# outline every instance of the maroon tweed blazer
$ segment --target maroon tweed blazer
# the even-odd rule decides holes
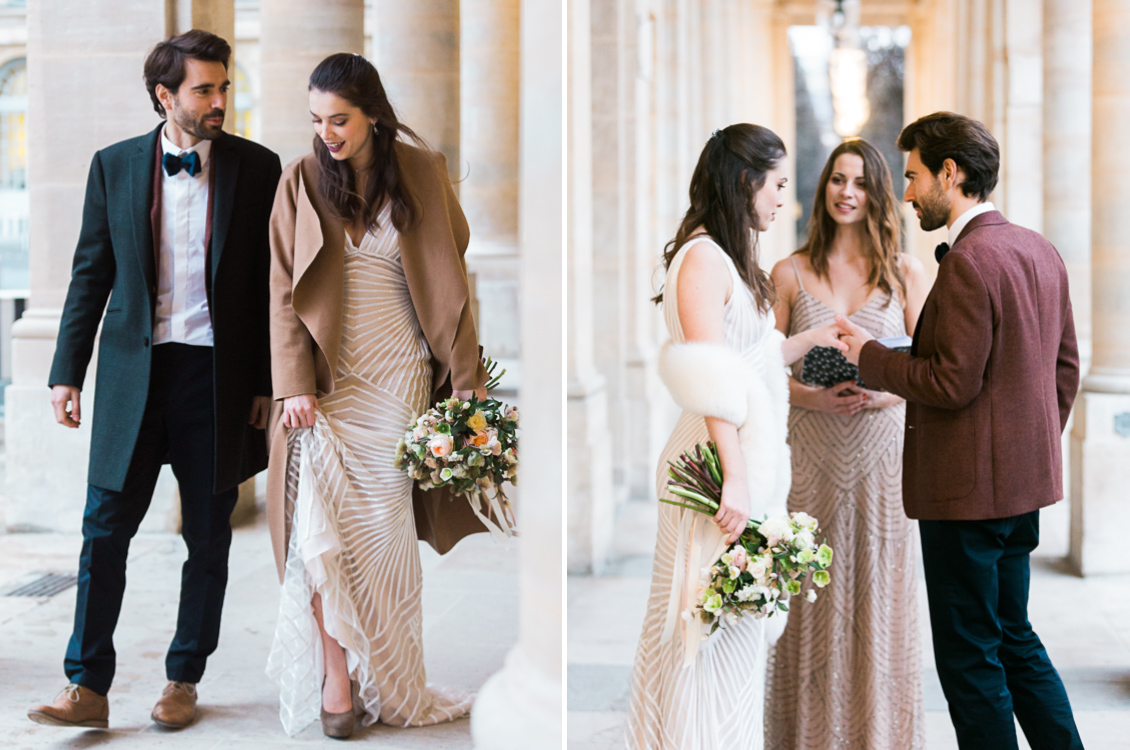
[[[909,518],[929,520],[981,520],[1019,515],[1053,504],[1063,497],[1061,436],[1079,386],[1079,363],[1066,270],[1057,250],[1038,233],[1010,224],[999,212],[992,211],[973,217],[941,261],[935,283],[925,303],[915,334],[911,355],[893,351],[870,341],[861,350],[859,370],[863,381],[908,399],[903,474],[904,506]]]

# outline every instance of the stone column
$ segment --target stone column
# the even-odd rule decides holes
[[[562,747],[562,663],[561,518],[562,514],[561,375],[562,285],[561,272],[562,234],[561,29],[542,1],[522,0],[522,55],[520,193],[523,369],[521,387],[523,418],[522,492],[519,508],[520,604],[519,643],[510,651],[504,668],[489,679],[477,697],[471,728],[475,747],[492,750],[520,750]]]
[[[373,59],[399,118],[426,140],[433,149],[443,152],[447,159],[450,177],[456,181],[468,173],[460,154],[460,0],[373,0]]]
[[[331,54],[341,52],[362,53],[364,44],[364,0],[262,0],[260,7],[261,120],[262,143],[279,153],[283,165],[309,152],[312,148],[313,130],[310,121],[307,88],[310,74],[319,62]]]
[[[476,317],[480,342],[485,352],[509,371],[505,379],[518,378],[519,333],[518,174],[519,148],[519,0],[463,0],[460,7],[459,84],[461,92],[458,135],[464,180],[458,185],[460,202],[472,231],[467,256],[469,271],[475,275],[479,310]]]
[[[1126,501],[1126,489],[1130,484],[1130,245],[1130,215],[1124,210],[1130,197],[1126,176],[1130,171],[1130,145],[1121,126],[1130,119],[1130,81],[1124,74],[1130,64],[1130,0],[1093,0],[1092,209],[1092,318],[1093,362],[1075,406],[1071,451],[1071,479],[1072,511],[1070,558],[1081,574],[1130,572],[1130,563],[1122,552],[1125,543],[1120,532],[1130,521],[1130,505]]]
[[[1004,189],[1003,200],[997,204],[1009,221],[1039,232],[1043,227],[1043,199],[1041,186],[1043,182],[1043,65],[1042,58],[1043,18],[1041,13],[1033,11],[1030,0],[1005,0],[1005,40],[1007,60],[1006,106],[1004,132],[996,131],[1002,146],[1001,184]]]
[[[567,336],[568,398],[567,418],[568,440],[568,565],[570,572],[601,572],[611,541],[613,516],[611,443],[609,431],[606,382],[596,368],[594,357],[595,326],[593,316],[594,273],[593,230],[593,146],[590,0],[578,0],[568,4],[568,115],[569,119],[567,151],[568,169],[568,332]]]
[[[627,416],[626,367],[626,318],[629,301],[627,290],[632,205],[627,188],[628,151],[631,146],[628,111],[630,100],[628,73],[635,63],[624,43],[624,30],[632,18],[627,0],[604,0],[592,4],[591,28],[592,112],[591,137],[592,212],[592,289],[593,321],[599,321],[593,337],[595,364],[605,382],[607,415],[612,437],[613,505],[625,499],[624,467],[630,462],[629,425]]]
[[[670,402],[657,373],[657,342],[667,337],[659,310],[651,301],[656,292],[656,271],[661,262],[661,251],[670,228],[658,225],[656,142],[657,124],[655,115],[657,78],[653,57],[656,46],[655,6],[651,3],[630,1],[620,39],[626,60],[625,93],[629,96],[624,111],[627,142],[624,155],[625,251],[627,256],[625,282],[625,355],[626,461],[623,467],[625,484],[630,498],[654,500],[656,463],[667,438],[666,404]]]
[[[94,152],[113,143],[146,132],[159,123],[141,79],[144,60],[150,49],[169,34],[173,7],[140,0],[93,0],[77,5],[66,0],[41,0],[28,8],[28,46],[29,97],[28,126],[30,298],[28,311],[13,327],[13,382],[5,391],[7,464],[5,521],[10,529],[73,532],[79,530],[86,491],[90,425],[95,400],[96,348],[82,391],[83,426],[73,431],[56,424],[46,386],[81,221],[87,175]],[[142,528],[153,531],[176,527],[176,486],[166,470],[156,490],[153,505]],[[89,87],[97,79],[103,95],[90,101]]]
[[[1077,333],[1088,360],[1091,334],[1091,127],[1092,33],[1091,0],[1044,0],[1044,159],[1046,174],[1043,184],[1044,235],[1059,250],[1068,270]]]

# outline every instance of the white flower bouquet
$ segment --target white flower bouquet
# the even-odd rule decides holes
[[[489,398],[481,401],[473,396],[467,401],[452,397],[438,403],[407,426],[407,431],[396,447],[394,466],[404,471],[424,489],[448,487],[452,493],[467,499],[475,513],[498,540],[513,536],[515,523],[512,509],[502,487],[505,481],[516,485],[518,465],[517,439],[520,414],[517,408]],[[488,390],[499,380],[495,376],[488,385]],[[493,371],[493,363],[487,360],[488,373]]]
[[[822,588],[830,582],[829,568],[834,551],[826,544],[816,542],[819,533],[818,520],[802,511],[791,515],[749,521],[746,529],[735,543],[711,566],[702,570],[702,584],[696,605],[682,613],[685,619],[697,618],[710,626],[710,635],[725,621],[733,622],[748,613],[759,619],[788,609],[787,598],[801,593],[803,580],[810,575],[816,587]],[[681,501],[659,498],[663,502],[713,516],[717,511],[721,500],[722,470],[714,444],[698,445],[670,463],[668,489]],[[816,601],[815,589],[809,589],[804,596],[808,602]]]

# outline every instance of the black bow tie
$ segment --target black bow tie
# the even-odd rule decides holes
[[[940,263],[945,254],[949,252],[950,248],[949,243],[944,242],[936,246],[935,252],[935,256],[936,260]]]
[[[194,150],[186,154],[182,157],[169,153],[165,153],[163,160],[163,165],[165,170],[169,176],[175,175],[183,169],[188,172],[189,176],[194,176],[201,171],[200,159],[198,155]]]

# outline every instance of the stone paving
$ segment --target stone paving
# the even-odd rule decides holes
[[[1090,750],[1130,749],[1130,576],[1080,578],[1070,573],[1063,559],[1067,550],[1068,507],[1062,502],[1041,513],[1042,544],[1033,557],[1029,616],[1065,682],[1085,746]],[[571,750],[621,750],[624,746],[623,731],[629,696],[631,667],[645,609],[655,534],[655,503],[631,500],[620,507],[616,523],[616,550],[605,576],[568,578],[568,745]],[[953,750],[957,745],[933,662],[924,584],[920,573],[919,590],[923,644],[927,750]],[[1020,734],[1020,750],[1030,748]]]
[[[110,731],[80,730],[35,725],[25,717],[29,704],[50,701],[66,683],[61,664],[73,617],[74,587],[47,599],[0,598],[0,748],[136,748],[251,749],[333,745],[316,723],[292,739],[280,729],[276,688],[263,674],[277,616],[278,586],[265,523],[260,515],[250,526],[236,529],[230,559],[230,575],[220,644],[200,685],[200,715],[196,723],[182,731],[164,731],[149,721],[150,712],[165,683],[163,659],[173,631],[184,546],[179,537],[167,534],[140,534],[130,548],[127,591],[115,640],[118,653],[117,677],[110,693]],[[504,549],[482,533],[465,540],[443,559],[421,544],[425,576],[423,599],[425,651],[429,681],[478,691],[487,678],[502,667],[505,654],[518,638],[517,545]],[[0,534],[0,592],[34,572],[74,572],[81,540],[78,534]],[[401,729],[379,725],[358,731],[354,736],[383,748],[472,748],[469,719],[434,727]]]

